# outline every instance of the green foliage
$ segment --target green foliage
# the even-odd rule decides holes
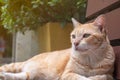
[[[21,31],[23,32],[28,29],[36,29],[34,28],[38,27],[43,24],[49,22],[69,22],[71,21],[71,17],[73,17],[77,14],[80,14],[84,11],[80,11],[84,9],[82,8],[85,8],[85,4],[86,0],[0,0],[0,1],[3,5],[2,4],[1,10],[2,14],[1,15],[2,23],[6,29],[7,29],[11,32],[16,31]],[[80,15],[82,16],[84,15]]]

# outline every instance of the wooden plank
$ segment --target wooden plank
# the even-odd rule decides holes
[[[87,17],[99,11],[104,8],[105,8],[114,3],[120,0],[87,0],[87,12],[86,17]]]
[[[91,20],[95,18],[99,15],[101,14],[105,14],[109,12],[118,8],[120,8],[120,0],[116,2],[100,10],[96,12],[91,15],[88,16],[88,18],[87,16],[85,20],[86,22]],[[89,3],[88,2],[88,4],[89,4]]]

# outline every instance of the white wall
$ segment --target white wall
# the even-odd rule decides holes
[[[35,32],[33,31],[26,31],[25,34],[23,34],[19,32],[16,34],[16,42],[15,47],[16,45],[15,50],[15,61],[24,61],[39,53],[39,48],[38,41],[37,37],[38,38]]]

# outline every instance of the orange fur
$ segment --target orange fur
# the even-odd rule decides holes
[[[74,19],[72,19],[74,27],[75,27],[71,34],[71,38],[72,48],[64,50],[49,52],[37,55],[30,59],[24,62],[17,63],[13,63],[6,65],[1,66],[0,68],[0,72],[4,72],[2,77],[7,80],[7,79],[14,80],[113,80],[112,76],[114,60],[115,59],[113,50],[109,43],[107,36],[105,32],[105,20],[103,16],[99,16],[93,23],[81,24]]]

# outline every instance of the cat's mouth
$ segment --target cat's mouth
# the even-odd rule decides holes
[[[88,50],[88,49],[77,47],[75,47],[76,52],[77,51],[79,51],[83,52]]]

